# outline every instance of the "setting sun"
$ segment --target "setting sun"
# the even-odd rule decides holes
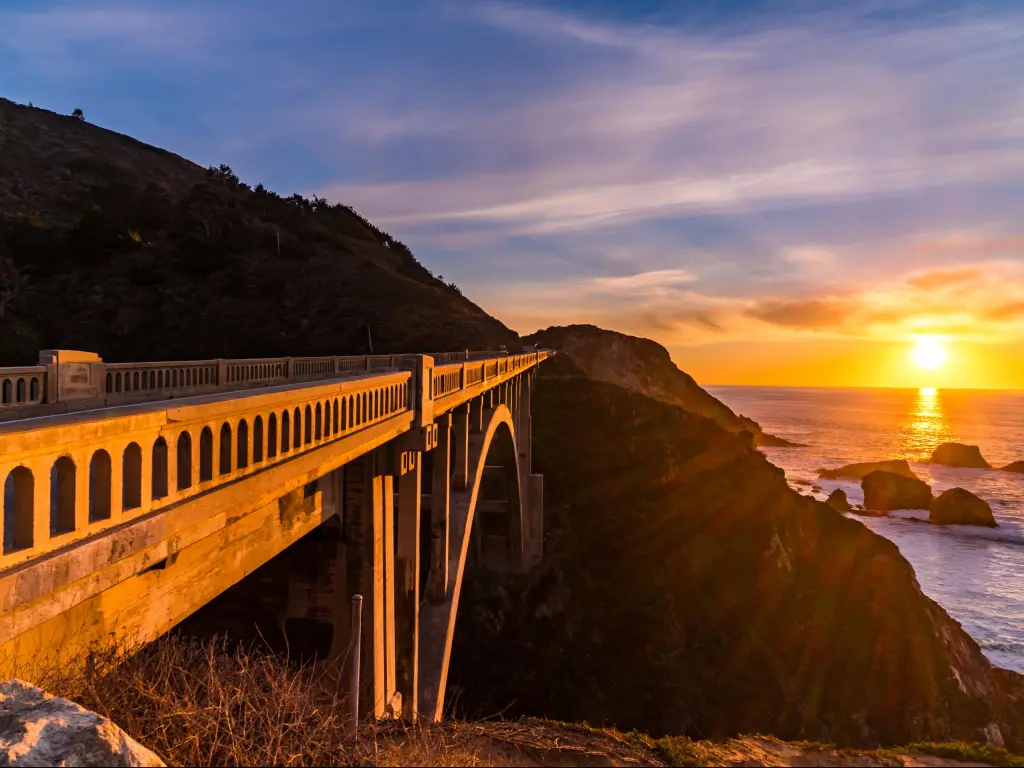
[[[911,355],[914,362],[918,367],[929,370],[935,370],[945,361],[947,356],[946,351],[942,343],[930,337],[919,340]]]

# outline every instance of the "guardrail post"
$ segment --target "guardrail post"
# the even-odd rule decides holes
[[[424,427],[433,423],[433,401],[431,395],[431,390],[434,362],[433,357],[425,355],[412,355],[404,357],[403,368],[411,369],[413,373],[412,390],[413,401],[412,406],[416,415],[413,426]]]
[[[224,359],[217,359],[217,382],[219,386],[223,386],[227,384],[227,361]]]
[[[293,372],[292,358],[290,357],[285,358],[284,368],[285,378],[290,379],[292,378]]]
[[[39,356],[39,364],[47,366],[46,383],[46,402],[89,401],[104,398],[106,394],[106,373],[104,361],[95,353],[73,350],[43,350]],[[82,407],[89,407],[89,402],[76,403]]]

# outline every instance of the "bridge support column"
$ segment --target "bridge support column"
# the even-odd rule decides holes
[[[420,539],[422,484],[422,452],[410,452],[410,466],[399,476],[398,491],[396,582],[395,594],[397,689],[401,696],[400,710],[403,717],[414,723],[418,718],[420,563]]]
[[[431,557],[426,590],[427,598],[433,602],[439,603],[444,601],[448,586],[448,566],[450,539],[449,532],[449,514],[452,479],[451,453],[452,419],[450,414],[445,414],[437,420],[438,432],[438,441],[433,453],[431,488]]]
[[[452,470],[452,486],[459,491],[465,488],[468,480],[469,464],[469,456],[470,414],[471,404],[466,403],[455,410],[453,420],[454,464]]]
[[[348,584],[352,585],[353,594],[358,593],[364,597],[360,706],[363,711],[370,710],[375,718],[385,718],[393,707],[395,691],[394,573],[393,484],[392,477],[378,473],[379,457],[374,453],[349,463],[345,469],[345,500]]]
[[[520,492],[523,508],[524,567],[528,569],[539,565],[543,556],[543,476],[532,474],[532,430],[531,397],[534,375],[532,370],[527,372],[522,376],[519,407],[514,415],[516,426],[516,440],[519,457]]]

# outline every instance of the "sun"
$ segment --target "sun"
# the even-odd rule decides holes
[[[934,370],[940,367],[946,359],[947,355],[945,348],[941,342],[933,338],[922,338],[918,342],[912,353],[912,359],[917,366],[923,369],[930,370]]]

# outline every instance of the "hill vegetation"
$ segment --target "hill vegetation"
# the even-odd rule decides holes
[[[259,185],[248,187],[226,166],[204,169],[178,156],[77,119],[0,99],[0,364],[34,364],[40,348],[72,348],[92,350],[110,361],[366,353],[431,349],[488,348],[517,343],[518,337],[420,264],[405,245],[359,216],[352,208],[315,197],[281,196]]]

